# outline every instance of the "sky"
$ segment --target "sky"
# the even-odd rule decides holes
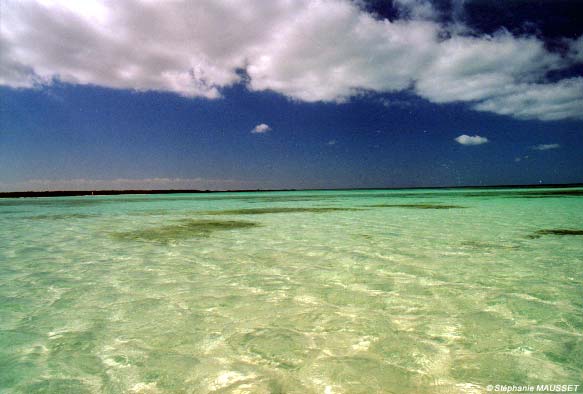
[[[527,0],[376,0],[170,1],[142,0],[104,1],[0,0],[0,191],[126,189],[200,189],[205,190],[421,187],[520,184],[583,183],[583,24],[583,2],[576,0],[537,1]]]

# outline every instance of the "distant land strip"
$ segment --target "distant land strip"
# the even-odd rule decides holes
[[[569,184],[543,184],[521,185],[503,185],[481,186],[453,186],[431,187],[399,187],[393,188],[389,187],[369,188],[354,188],[312,189],[264,189],[242,190],[196,190],[186,189],[142,190],[104,190],[38,191],[0,192],[0,198],[44,197],[88,196],[97,195],[149,194],[182,194],[205,193],[217,193],[262,192],[276,192],[299,191],[337,191],[360,190],[401,190],[424,189],[491,189],[554,188],[568,188],[583,187],[583,183],[571,183]]]

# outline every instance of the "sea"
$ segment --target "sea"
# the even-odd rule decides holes
[[[502,387],[581,385],[583,381],[583,188],[451,189],[356,190],[92,196],[0,199],[0,392],[4,394],[29,393],[57,394],[114,393],[150,394],[265,393],[378,393],[411,394],[500,392]]]

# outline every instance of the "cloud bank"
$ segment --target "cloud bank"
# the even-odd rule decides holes
[[[187,178],[172,178],[154,177],[156,178],[126,179],[128,178],[106,179],[89,179],[85,178],[71,179],[33,179],[14,183],[0,182],[0,192],[19,191],[52,191],[75,190],[152,190],[182,189],[205,190],[251,190],[273,186],[266,182],[244,181],[229,179]]]
[[[487,138],[476,135],[472,136],[469,136],[464,134],[455,138],[454,140],[460,144],[469,146],[478,145],[484,144],[490,142]]]
[[[165,91],[188,97],[221,98],[221,88],[244,82],[250,91],[274,91],[295,100],[310,102],[343,102],[366,92],[386,93],[408,90],[434,103],[464,102],[475,109],[519,118],[544,120],[583,119],[583,76],[550,81],[548,73],[567,69],[583,62],[583,37],[567,42],[568,50],[562,55],[548,51],[536,37],[516,37],[503,30],[491,36],[476,37],[458,26],[444,26],[437,23],[431,3],[423,0],[399,0],[397,4],[408,18],[391,22],[377,18],[358,7],[358,3],[345,0],[280,0],[239,3],[226,0],[174,1],[108,1],[0,0],[2,19],[0,26],[0,84],[15,88],[32,88],[51,84],[56,81],[121,89]]]

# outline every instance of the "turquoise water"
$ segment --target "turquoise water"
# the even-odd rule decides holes
[[[0,393],[484,393],[488,384],[581,384],[583,373],[583,189],[528,189],[506,190],[460,189],[453,190],[327,191],[110,196],[0,200]]]

